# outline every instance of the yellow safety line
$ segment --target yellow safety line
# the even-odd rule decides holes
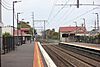
[[[37,48],[38,60],[39,67],[41,67],[40,57],[39,54],[38,46],[37,44]]]

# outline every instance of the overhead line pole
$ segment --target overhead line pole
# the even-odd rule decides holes
[[[97,28],[99,31],[99,14],[98,13],[94,13],[97,15]]]
[[[46,39],[46,35],[45,28],[45,22],[47,22],[47,20],[34,20],[34,22],[44,22],[44,39]]]
[[[2,45],[2,19],[1,16],[2,18],[1,6],[1,0],[0,1],[0,57],[1,55]],[[1,62],[0,64],[1,66]],[[1,57],[0,58],[1,60]]]
[[[33,42],[34,40],[34,29],[35,31],[34,22],[34,12],[32,12],[32,16],[33,22],[33,35],[32,33],[33,37]]]
[[[17,39],[18,43],[17,43],[19,46],[19,31],[18,27],[19,21],[19,14],[20,14],[22,13],[17,13]]]
[[[86,37],[86,23],[85,25],[86,21],[84,17],[83,19],[84,23],[84,30],[83,28],[84,32],[84,42],[86,42],[85,35]]]
[[[14,23],[14,15],[15,11],[14,13],[15,8],[14,10],[14,4],[18,2],[22,2],[20,1],[13,1],[13,50],[15,50],[15,43],[14,34],[15,30]]]
[[[15,41],[14,36],[14,5],[15,1],[13,1],[13,50],[15,50],[15,42],[14,39]]]
[[[86,28],[86,23],[85,25],[86,21],[85,23],[85,18],[83,18],[84,24],[84,28]]]

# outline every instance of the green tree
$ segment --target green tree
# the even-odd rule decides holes
[[[54,31],[56,30],[55,29],[49,30],[51,29],[47,29],[46,32],[46,34],[47,38],[52,39],[59,39],[59,33]]]
[[[100,45],[100,32],[97,37],[98,38],[98,42]]]
[[[23,28],[29,28],[29,32],[27,32],[27,34],[31,34],[32,36],[33,32],[33,28],[29,25],[29,22],[20,21],[20,23],[18,23],[18,28],[17,26],[18,29]],[[36,33],[36,30],[34,30],[34,33]]]
[[[18,28],[17,26],[18,29],[23,28],[31,28],[31,25],[30,27],[29,23],[21,21],[20,22],[19,24],[18,22]]]
[[[3,34],[3,37],[11,37],[10,33],[6,32]]]

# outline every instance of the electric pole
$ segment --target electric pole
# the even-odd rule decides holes
[[[0,1],[0,54],[1,56],[2,44],[2,25],[3,27],[2,18],[2,11],[1,4],[1,0]]]
[[[14,10],[14,4],[18,2],[22,2],[20,1],[13,1],[13,50],[15,50],[15,43],[14,34],[15,30],[14,23],[14,16],[15,10],[14,12],[15,8]]]
[[[95,31],[97,27],[96,26],[96,19],[95,21],[95,27],[94,25]]]
[[[15,43],[14,39],[15,41],[14,36],[14,31],[15,33],[14,28],[14,5],[15,1],[13,1],[13,50],[15,50]]]
[[[17,43],[19,46],[19,31],[18,27],[19,21],[19,14],[20,14],[22,13],[17,13],[17,39],[18,43]]]
[[[94,13],[97,15],[97,28],[99,31],[99,17],[98,13]]]
[[[46,34],[45,27],[45,23],[46,21],[44,19],[44,39],[46,39]]]
[[[86,18],[83,18],[84,24],[84,28],[86,28],[85,19]]]
[[[86,35],[86,29],[85,18],[83,18],[84,24],[84,29],[83,27],[84,35],[84,42],[86,42],[86,37],[85,39]]]
[[[77,31],[78,25],[77,27],[77,22],[76,21],[74,22],[76,26],[76,35],[77,33],[78,29]]]
[[[33,35],[32,33],[33,37],[32,38],[34,42],[34,35],[35,37],[34,32],[35,29],[34,24],[34,12],[32,12],[32,16],[33,24]]]
[[[0,1],[0,60],[1,58],[1,53],[2,41],[1,42],[2,35],[1,37],[2,33],[1,22],[1,0]],[[0,64],[1,66],[1,62]]]
[[[44,33],[43,31],[44,35],[43,39],[45,40],[46,38],[46,33],[45,29],[46,25],[45,27],[45,22],[47,22],[47,20],[34,20],[34,22],[44,22]]]

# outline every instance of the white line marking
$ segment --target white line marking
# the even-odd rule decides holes
[[[46,62],[48,67],[57,67],[53,61],[49,56],[42,46],[41,45],[39,41],[38,43],[39,47],[42,54]]]

